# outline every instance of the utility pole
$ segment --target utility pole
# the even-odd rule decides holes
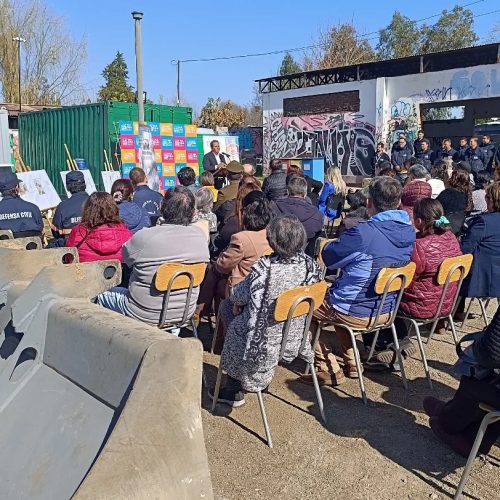
[[[18,36],[11,39],[16,42],[17,42],[18,48],[18,85],[19,107],[19,112],[23,111],[22,110],[22,103],[21,82],[21,42],[26,42],[26,40]]]
[[[135,45],[136,67],[137,96],[138,112],[138,117],[139,125],[145,125],[144,114],[144,100],[143,77],[142,48],[141,25],[140,21],[143,19],[143,12],[133,11],[132,16],[135,21]]]
[[[181,61],[179,60],[177,60],[177,106],[180,106],[180,65]]]

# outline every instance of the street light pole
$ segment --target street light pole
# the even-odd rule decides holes
[[[22,110],[22,104],[21,83],[21,42],[26,42],[26,40],[18,36],[17,37],[13,37],[13,41],[17,42],[18,46],[18,85],[19,107],[19,112],[23,111]]]
[[[132,16],[135,21],[135,45],[136,67],[137,96],[138,112],[138,117],[139,125],[145,125],[144,112],[143,85],[143,75],[142,52],[141,21],[143,17],[143,12],[133,11]]]

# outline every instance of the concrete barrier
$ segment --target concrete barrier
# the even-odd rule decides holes
[[[9,239],[0,239],[0,248],[5,248],[23,250],[38,250],[42,249],[42,242],[40,237],[25,237],[27,238]]]

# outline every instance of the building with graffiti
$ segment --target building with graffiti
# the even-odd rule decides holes
[[[263,153],[265,166],[273,158],[289,159],[322,158],[325,166],[338,165],[346,176],[363,176],[371,174],[371,160],[378,142],[384,142],[389,148],[401,133],[405,133],[409,141],[413,141],[419,128],[424,128],[426,136],[436,145],[445,137],[450,137],[455,144],[461,136],[471,137],[479,125],[492,119],[500,119],[500,44],[490,44],[476,47],[385,61],[301,73],[258,80],[259,88],[263,96]]]

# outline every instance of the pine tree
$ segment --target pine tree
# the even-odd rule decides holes
[[[113,61],[105,67],[102,73],[101,73],[106,82],[100,89],[98,93],[98,101],[104,101],[109,100],[127,102],[135,102],[135,95],[134,88],[128,84],[128,69],[122,53],[118,51]]]
[[[301,72],[301,68],[298,63],[297,63],[289,52],[286,53],[282,61],[281,66],[278,74],[282,76]]]

